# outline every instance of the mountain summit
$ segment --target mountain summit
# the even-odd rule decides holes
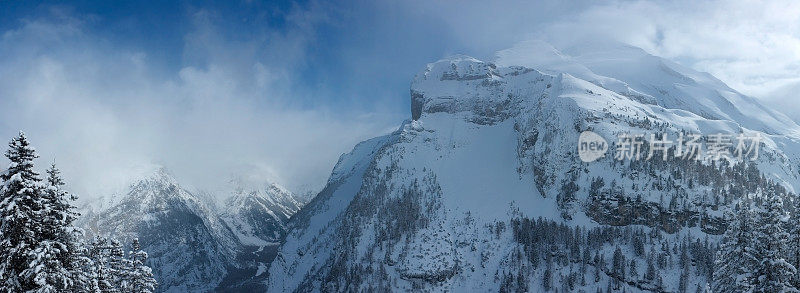
[[[643,49],[625,44],[608,41],[604,42],[580,43],[560,50],[543,41],[534,40],[519,43],[512,48],[498,52],[495,63],[499,66],[522,66],[553,74],[566,73],[622,95],[637,99],[646,104],[655,104],[666,109],[684,110],[710,120],[723,120],[734,121],[746,128],[772,134],[785,134],[790,133],[796,136],[800,133],[797,124],[785,115],[762,105],[754,98],[742,94],[728,86],[710,74],[696,71],[673,62],[647,53]]]
[[[461,55],[430,63],[415,77],[411,86],[411,120],[404,122],[396,132],[357,144],[351,153],[341,156],[324,190],[290,220],[288,235],[269,271],[269,292],[410,290],[421,291],[544,291],[560,285],[565,290],[594,291],[599,288],[663,291],[702,287],[712,279],[715,245],[728,224],[723,214],[742,199],[770,193],[785,193],[798,188],[798,154],[787,150],[798,150],[798,126],[784,116],[739,93],[709,75],[688,69],[629,46],[573,48],[562,51],[535,41],[499,53],[496,64]],[[621,133],[649,134],[720,133],[760,135],[765,139],[758,161],[716,164],[706,160],[665,160],[621,162],[608,155],[592,163],[581,162],[577,154],[577,139],[583,131],[592,131],[612,142]]]

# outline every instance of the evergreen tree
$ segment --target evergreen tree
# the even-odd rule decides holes
[[[632,259],[630,262],[630,266],[629,270],[631,278],[634,280],[638,280],[639,278],[639,277],[636,259]]]
[[[73,282],[72,287],[70,291],[75,292],[99,292],[99,285],[97,282],[97,275],[95,269],[95,265],[90,256],[88,248],[84,247],[83,243],[77,243],[77,249],[73,251],[72,264],[73,274],[72,272]]]
[[[81,215],[74,211],[75,207],[70,202],[77,200],[76,196],[62,189],[64,182],[60,175],[60,171],[56,168],[55,164],[51,164],[50,168],[46,171],[48,175],[46,191],[43,196],[45,206],[48,207],[48,213],[44,219],[46,226],[53,228],[46,231],[44,235],[45,239],[53,239],[61,243],[69,249],[80,246],[79,239],[82,233],[79,230],[72,226],[74,221]],[[70,258],[70,253],[65,253],[60,256],[62,262],[67,263]]]
[[[789,248],[790,246],[789,256],[792,261],[792,265],[796,268],[800,268],[800,225],[797,224],[800,223],[800,200],[794,200],[794,211],[791,215],[790,221],[787,222],[787,230],[790,234],[790,241]],[[800,274],[796,273],[793,282],[795,288],[800,288]]]
[[[157,283],[153,276],[151,269],[145,265],[148,255],[146,252],[141,250],[140,244],[138,238],[134,238],[131,246],[132,250],[128,253],[131,260],[131,272],[130,276],[131,278],[129,282],[131,292],[136,293],[150,293],[154,291]]]
[[[759,224],[755,234],[756,246],[760,262],[754,276],[756,281],[754,285],[754,292],[798,292],[791,283],[796,271],[795,267],[786,260],[787,246],[789,239],[789,235],[783,229],[784,222],[787,218],[780,195],[771,195],[764,201],[764,205],[758,214]]]
[[[33,279],[36,292],[49,292],[64,291],[73,287],[73,280],[83,272],[72,268],[74,253],[78,248],[76,243],[77,239],[73,232],[72,223],[78,215],[72,211],[73,207],[66,200],[74,200],[74,196],[61,189],[64,183],[56,166],[52,165],[47,171],[46,187],[41,195],[42,201],[42,207],[39,212],[40,225],[42,228],[37,236],[40,245],[35,248],[29,268],[22,274]]]
[[[111,276],[110,280],[113,287],[122,291],[127,291],[127,284],[129,269],[129,265],[128,261],[124,256],[124,251],[121,243],[115,239],[111,239],[109,249],[108,262],[110,270]]]
[[[656,271],[653,258],[653,254],[652,251],[651,251],[647,259],[647,266],[645,276],[645,280],[650,281],[654,280],[654,279],[656,275]]]
[[[678,291],[683,293],[687,292],[689,280],[689,272],[690,268],[688,263],[684,263],[682,267],[679,279]]]
[[[89,257],[92,261],[93,266],[92,287],[92,292],[117,292],[117,291],[112,282],[113,278],[113,274],[109,264],[109,247],[107,239],[99,236],[97,236],[90,246],[89,250]]]
[[[713,279],[712,288],[714,292],[747,292],[751,290],[750,282],[758,260],[751,242],[753,238],[752,223],[752,214],[748,204],[744,203],[739,205],[738,212],[735,216],[729,213],[728,218],[732,220],[722,238],[715,261],[715,268],[713,274]]]
[[[612,260],[612,276],[614,279],[615,289],[619,289],[622,281],[624,283],[626,276],[625,277],[626,266],[626,262],[625,257],[622,252],[619,246],[617,246],[614,252]]]
[[[33,252],[33,256],[28,268],[22,274],[27,278],[31,278],[34,284],[34,288],[28,292],[62,292],[72,287],[72,279],[69,272],[57,257],[64,251],[63,247],[56,242],[49,240],[43,240]]]
[[[88,248],[83,243],[81,230],[72,226],[78,216],[70,202],[76,200],[75,196],[61,189],[64,184],[57,169],[53,164],[47,171],[47,179],[44,183],[34,168],[33,160],[38,157],[22,131],[18,136],[12,139],[5,155],[10,161],[8,169],[0,174],[0,261],[0,292],[152,292],[156,284],[149,267],[143,265],[148,255],[140,249],[137,239],[134,243],[134,251],[130,253],[134,259],[126,260],[120,243],[112,240],[111,246],[105,238],[97,237]]]
[[[548,262],[547,266],[543,274],[543,276],[542,285],[545,291],[550,291],[553,287],[553,280],[552,263]]]
[[[41,195],[42,191],[41,180],[38,173],[33,170],[33,160],[38,157],[35,151],[30,145],[24,133],[20,132],[18,136],[12,139],[5,155],[10,161],[8,169],[0,177],[3,183],[0,192],[0,291],[7,292],[23,292],[37,288],[30,273],[22,275],[34,258],[34,249],[40,246],[37,237],[41,230],[40,225],[37,221],[42,205]]]

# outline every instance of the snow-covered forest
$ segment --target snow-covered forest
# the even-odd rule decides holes
[[[79,215],[72,204],[76,197],[62,188],[65,184],[55,164],[51,164],[42,176],[33,164],[38,155],[24,133],[20,133],[11,140],[5,153],[10,163],[0,176],[1,187],[0,192],[0,282],[3,292],[154,292],[157,285],[150,268],[146,264],[148,254],[140,248],[138,238],[126,246],[116,240],[103,238],[85,239],[82,229],[75,227],[73,223]],[[125,247],[130,248],[126,254]]]

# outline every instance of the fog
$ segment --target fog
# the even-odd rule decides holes
[[[55,161],[63,171],[71,189],[86,199],[111,193],[157,166],[166,166],[181,182],[201,189],[220,190],[233,176],[246,176],[254,181],[277,182],[299,192],[320,189],[340,154],[348,151],[359,141],[391,131],[409,117],[408,85],[412,77],[428,63],[457,52],[491,60],[496,52],[528,39],[542,39],[562,47],[576,41],[611,39],[638,46],[651,53],[715,75],[734,88],[778,107],[797,120],[800,116],[800,107],[793,100],[794,89],[800,86],[800,6],[793,2],[720,1],[697,3],[693,1],[668,2],[628,1],[599,3],[519,2],[402,1],[397,3],[348,1],[336,3],[309,1],[273,7],[258,6],[250,2],[234,3],[233,7],[248,11],[244,16],[219,7],[179,6],[175,21],[152,24],[145,23],[150,10],[138,11],[136,17],[117,19],[115,14],[69,6],[41,4],[4,19],[0,36],[0,137],[7,140],[23,129],[40,152],[39,167]],[[106,26],[125,28],[109,31]]]

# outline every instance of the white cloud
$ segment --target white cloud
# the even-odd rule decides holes
[[[338,156],[359,141],[377,135],[389,125],[399,123],[393,117],[379,118],[365,116],[361,113],[329,108],[323,105],[309,109],[296,106],[289,92],[293,82],[286,70],[302,61],[302,52],[262,59],[262,46],[270,47],[267,52],[302,50],[313,36],[301,22],[298,29],[282,35],[274,34],[261,39],[242,41],[229,41],[201,11],[196,14],[195,30],[185,37],[185,57],[200,61],[172,73],[149,59],[146,53],[117,47],[86,31],[83,24],[73,19],[47,20],[29,20],[17,29],[5,32],[0,40],[0,91],[0,137],[11,138],[18,129],[25,130],[43,157],[39,160],[40,167],[55,159],[73,189],[85,198],[111,193],[152,164],[165,165],[182,181],[201,188],[219,188],[235,173],[246,172],[246,176],[278,181],[295,189],[319,188],[323,184]]]
[[[407,2],[407,10],[439,17],[462,43],[467,54],[485,58],[495,51],[511,47],[514,43],[534,38],[547,40],[559,47],[595,39],[610,39],[640,47],[653,54],[673,60],[698,70],[710,73],[743,93],[757,97],[772,105],[787,105],[787,101],[795,100],[792,89],[800,87],[800,2],[783,0],[766,2],[746,0],[728,1],[682,1],[617,1],[597,2],[529,1],[459,2],[415,1]],[[800,121],[800,105],[787,109],[782,107]]]
[[[406,83],[432,57],[463,53],[485,59],[526,39],[543,38],[561,47],[572,42],[607,38],[638,46],[652,53],[715,75],[735,89],[759,97],[800,120],[800,108],[793,95],[800,86],[800,4],[790,1],[674,1],[670,2],[626,1],[601,2],[585,1],[408,1],[396,2],[354,2],[331,5],[313,1],[292,7],[280,29],[258,28],[248,38],[230,37],[224,26],[225,19],[213,11],[200,9],[191,12],[189,33],[185,34],[179,69],[173,69],[144,52],[122,46],[94,34],[86,26],[93,18],[55,9],[50,17],[24,20],[20,27],[0,33],[0,137],[10,138],[17,129],[26,129],[44,156],[41,164],[55,156],[76,190],[86,195],[101,193],[104,186],[112,186],[128,177],[133,166],[162,163],[189,182],[214,186],[230,172],[248,170],[293,186],[323,183],[338,155],[359,141],[386,130],[407,116],[407,91],[395,88]],[[310,85],[298,81],[298,69],[314,69],[320,60],[311,57],[336,59],[322,74],[349,74],[338,88],[330,84]],[[321,26],[326,34],[326,40],[320,42]]]
[[[620,40],[640,47],[656,55],[673,59],[716,76],[735,88],[749,94],[764,97],[781,85],[795,80],[800,72],[800,37],[800,3],[788,1],[761,2],[745,1],[724,1],[704,2],[686,1],[661,4],[646,2],[636,2],[629,5],[611,5],[595,8],[579,14],[575,23],[561,23],[553,26],[561,28],[561,32],[576,30],[599,36],[609,35]]]

